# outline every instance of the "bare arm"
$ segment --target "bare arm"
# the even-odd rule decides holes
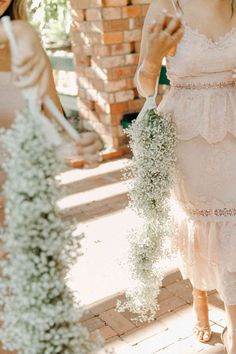
[[[175,12],[171,0],[153,0],[149,7],[148,11],[145,18],[142,35],[140,54],[138,66],[134,80],[140,94],[143,96],[153,95],[155,88],[157,79],[158,79],[163,59],[169,52],[172,48],[176,46],[179,41],[182,37],[183,31],[180,20],[174,16]]]
[[[53,101],[60,112],[63,113],[63,111],[61,103],[56,90],[55,83],[53,75],[52,67],[50,61],[48,57],[46,57],[46,61],[47,65],[45,72],[45,80],[49,81],[48,82],[47,88],[46,91],[46,95],[50,97],[52,101]],[[48,118],[51,118],[51,114],[44,106],[43,109],[45,113]]]
[[[96,154],[101,150],[103,146],[99,137],[95,132],[80,132],[80,141],[76,143],[70,137],[64,130],[63,135],[65,141],[70,144],[71,148],[69,149],[72,155],[71,157],[68,156],[67,158],[71,158],[79,155],[84,161],[88,166],[91,162],[100,162],[100,157]],[[46,76],[45,77],[48,81],[48,87],[47,85],[46,95],[50,97],[60,111],[63,113],[63,109],[56,90],[51,64],[49,59],[50,58],[46,57],[47,65],[45,72]],[[43,108],[44,112],[48,118],[53,118],[50,112],[44,107]],[[68,147],[68,145],[65,145],[65,148]]]

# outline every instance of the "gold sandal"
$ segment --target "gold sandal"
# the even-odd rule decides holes
[[[221,335],[221,340],[225,348],[224,349],[224,353],[227,354],[227,348],[224,338],[224,334],[225,336],[226,331],[228,331],[227,325],[225,328],[224,326],[224,328]],[[232,333],[236,333],[236,329],[232,329],[230,330]]]
[[[196,324],[193,329],[193,333],[196,334],[197,337],[200,342],[205,343],[209,341],[210,341],[211,337],[212,337],[212,333],[210,325],[208,326],[201,326],[198,324]],[[203,299],[208,298],[208,296],[207,294],[203,295],[196,295],[193,291],[192,294],[195,298],[199,299]],[[199,339],[199,334],[201,334],[202,332],[202,339]]]
[[[200,342],[204,343],[209,342],[212,336],[212,332],[210,326],[204,327],[197,324],[196,324],[193,329],[193,333],[196,334],[197,337]],[[202,332],[202,339],[199,339],[199,334],[201,334]]]

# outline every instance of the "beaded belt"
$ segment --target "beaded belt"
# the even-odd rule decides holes
[[[183,89],[191,89],[193,90],[213,88],[220,88],[228,86],[235,86],[236,84],[236,82],[232,80],[230,81],[228,81],[216,83],[202,83],[204,84],[198,83],[194,84],[190,83],[182,83],[184,84],[178,83],[171,83],[171,87],[173,87]]]
[[[193,216],[232,216],[236,215],[236,208],[231,208],[233,209],[228,208],[218,209],[191,209],[187,208],[185,209],[187,213]]]

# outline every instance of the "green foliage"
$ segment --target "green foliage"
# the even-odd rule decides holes
[[[37,27],[41,34],[45,46],[47,47],[51,46],[55,47],[68,46],[70,45],[70,29],[71,19],[68,0],[29,0],[29,11],[31,20],[33,24]]]

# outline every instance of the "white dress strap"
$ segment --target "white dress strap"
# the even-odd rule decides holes
[[[175,0],[171,0],[172,2],[172,4],[174,8],[176,13],[178,12],[177,6]]]

